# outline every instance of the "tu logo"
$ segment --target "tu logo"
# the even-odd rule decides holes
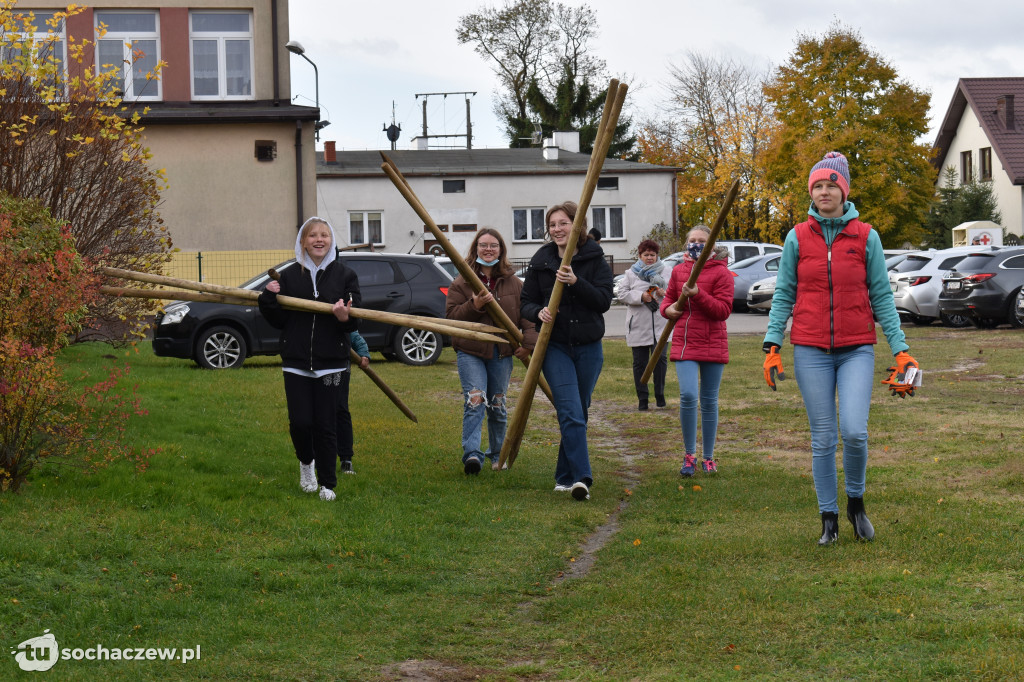
[[[16,650],[11,651],[22,670],[27,671],[46,671],[53,667],[59,658],[59,649],[55,637],[47,628],[43,635],[24,641],[18,645]]]

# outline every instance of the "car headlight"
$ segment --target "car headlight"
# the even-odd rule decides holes
[[[160,325],[167,325],[178,324],[182,322],[185,316],[189,313],[190,309],[187,304],[174,304],[166,308],[164,316],[161,320]]]

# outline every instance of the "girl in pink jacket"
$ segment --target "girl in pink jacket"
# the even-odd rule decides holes
[[[684,461],[680,472],[683,477],[691,477],[696,471],[696,444],[698,404],[701,418],[703,469],[709,474],[718,472],[714,452],[718,419],[718,394],[724,367],[728,360],[728,343],[726,321],[732,311],[734,284],[732,273],[727,269],[728,255],[726,248],[718,249],[707,259],[693,287],[686,286],[692,270],[711,232],[706,226],[698,225],[687,236],[688,257],[673,270],[660,310],[664,317],[677,320],[673,333],[670,359],[675,363],[680,392],[680,420],[685,450]],[[673,306],[680,299],[679,311]]]

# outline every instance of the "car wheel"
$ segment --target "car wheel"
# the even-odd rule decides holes
[[[202,367],[206,369],[234,369],[242,366],[246,357],[247,348],[245,340],[239,331],[231,327],[225,326],[215,326],[202,333],[197,340],[195,351],[195,360]]]
[[[929,326],[934,322],[935,318],[925,317],[916,315],[911,317],[911,321],[914,325],[919,326]]]
[[[960,328],[971,326],[972,322],[970,318],[966,316],[957,314],[940,313],[940,320],[943,325],[947,327]]]
[[[401,327],[395,337],[393,344],[393,350],[398,360],[405,364],[420,366],[430,365],[437,361],[443,349],[441,336],[433,332],[405,327]]]
[[[1024,289],[1018,291],[1016,295],[1012,296],[1011,295],[1007,319],[1012,328],[1020,328],[1024,327]]]

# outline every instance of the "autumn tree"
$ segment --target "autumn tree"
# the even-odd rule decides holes
[[[1000,224],[1002,219],[996,199],[992,192],[992,185],[988,182],[979,182],[972,177],[967,183],[960,183],[958,173],[954,166],[947,166],[943,173],[943,184],[938,191],[938,200],[931,207],[926,225],[926,238],[928,246],[934,248],[946,248],[952,245],[952,229],[963,223],[971,221],[989,221]]]
[[[821,37],[801,35],[788,61],[777,69],[764,90],[780,124],[768,165],[767,179],[780,189],[779,209],[789,223],[801,222],[808,206],[807,178],[809,169],[829,151],[839,151],[848,158],[851,177],[851,196],[864,220],[874,226],[886,246],[920,241],[923,221],[934,192],[934,171],[930,164],[931,147],[918,141],[927,133],[930,95],[899,79],[895,69],[865,45],[857,32],[835,22]]]
[[[725,233],[728,237],[772,241],[780,240],[781,224],[772,208],[776,190],[765,178],[765,157],[775,126],[772,111],[763,93],[763,75],[746,65],[728,59],[690,52],[682,62],[670,65],[669,97],[662,120],[646,122],[640,135],[641,160],[655,164],[668,148],[672,163],[682,168],[678,180],[679,216],[685,226],[713,222],[728,189],[735,179],[740,181],[742,189],[730,215]]]
[[[119,93],[123,64],[102,71],[88,65],[95,48],[95,40],[77,41],[68,35],[65,55],[59,28],[68,16],[83,10],[73,5],[65,12],[17,13],[15,0],[0,0],[0,190],[13,197],[37,199],[58,219],[70,225],[77,252],[92,262],[144,271],[159,271],[167,260],[171,242],[157,210],[164,181],[164,171],[151,167],[151,154],[143,144],[138,112],[131,112]],[[145,303],[104,298],[92,303],[93,323],[85,327],[79,338],[123,339],[126,332],[140,333],[148,307]]]

